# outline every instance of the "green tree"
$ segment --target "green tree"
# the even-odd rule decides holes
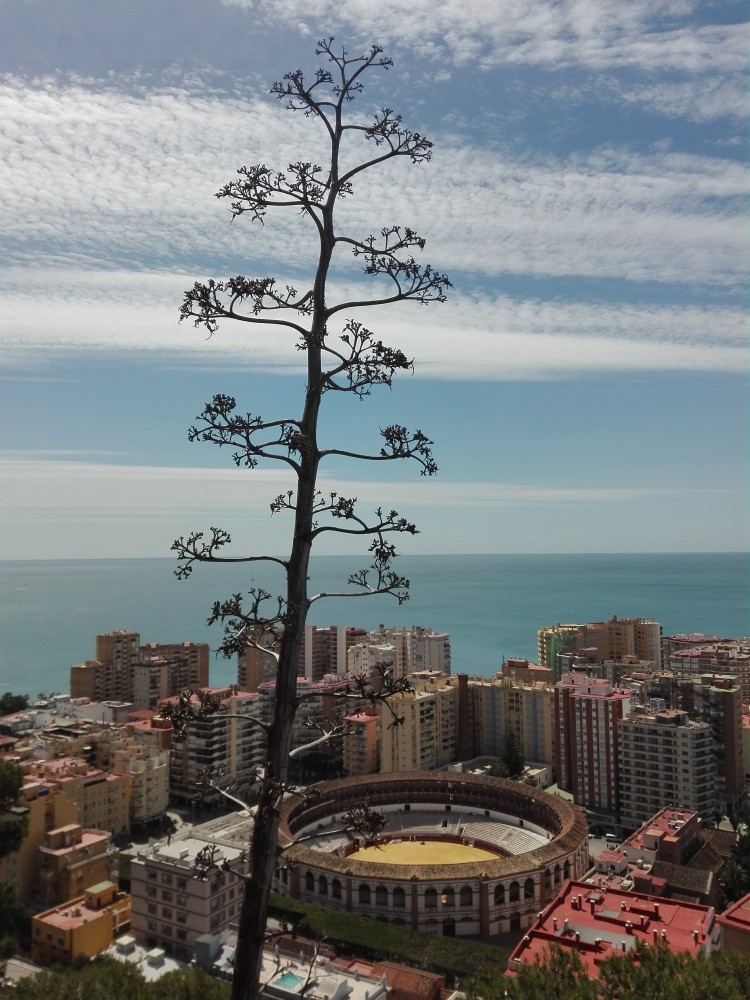
[[[306,377],[299,416],[266,419],[238,409],[234,397],[214,395],[189,433],[190,438],[231,448],[236,466],[250,468],[263,461],[288,469],[294,486],[271,502],[272,513],[288,513],[294,518],[288,557],[224,554],[231,539],[225,529],[211,528],[208,538],[200,531],[175,541],[182,577],[198,562],[274,563],[284,568],[285,592],[276,596],[259,586],[215,604],[209,621],[224,624],[223,652],[230,657],[270,633],[278,643],[274,715],[267,732],[267,762],[258,801],[240,918],[233,987],[234,1000],[250,1000],[258,995],[268,901],[276,862],[279,807],[286,787],[296,701],[296,668],[305,622],[312,603],[327,595],[308,593],[310,551],[317,539],[329,531],[369,541],[370,565],[349,577],[347,594],[391,594],[401,602],[408,597],[408,581],[393,570],[394,536],[417,533],[415,525],[387,506],[363,513],[356,498],[321,492],[318,486],[319,466],[327,460],[352,459],[382,463],[412,459],[426,476],[436,471],[429,438],[421,431],[393,423],[380,429],[381,444],[369,452],[329,446],[319,439],[319,414],[327,393],[363,399],[377,386],[390,386],[395,373],[412,369],[412,362],[400,349],[388,346],[351,314],[367,307],[394,303],[444,301],[449,279],[414,258],[426,243],[409,225],[387,224],[369,236],[339,225],[339,200],[350,197],[363,173],[399,160],[418,165],[431,159],[431,142],[407,128],[390,108],[379,108],[369,121],[347,114],[351,102],[362,95],[365,74],[392,66],[378,45],[353,58],[326,38],[315,51],[324,62],[309,83],[299,68],[290,72],[270,90],[291,112],[300,112],[320,131],[327,151],[322,165],[302,159],[279,171],[262,164],[241,167],[236,178],[217,193],[229,201],[233,216],[263,223],[275,212],[298,215],[310,226],[310,244],[315,262],[302,293],[269,277],[235,277],[198,283],[186,293],[180,314],[214,334],[223,320],[289,333],[306,360]],[[331,278],[350,275],[352,256],[373,288],[348,300],[333,300]]]
[[[15,695],[10,692],[5,692],[0,697],[0,716],[9,715],[23,710],[27,708],[29,703],[29,699],[27,695]]]
[[[507,770],[508,778],[517,778],[522,774],[525,766],[525,762],[519,736],[517,732],[512,729],[508,729],[504,736],[503,743],[502,760]]]
[[[17,804],[20,792],[23,785],[23,775],[20,767],[12,762],[0,760],[0,858],[18,850],[28,828],[27,816],[10,811]]]

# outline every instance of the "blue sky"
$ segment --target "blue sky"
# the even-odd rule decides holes
[[[455,287],[446,304],[378,309],[360,317],[379,337],[415,358],[415,373],[364,401],[326,397],[325,445],[379,447],[378,427],[394,422],[420,427],[434,439],[440,475],[427,482],[415,469],[336,463],[324,469],[323,486],[407,513],[423,532],[401,546],[405,552],[608,552],[748,550],[748,487],[746,136],[748,39],[745,4],[702,0],[378,0],[159,0],[0,0],[0,184],[0,397],[0,557],[5,558],[166,556],[174,536],[217,523],[231,531],[240,552],[286,552],[289,521],[268,515],[268,502],[288,484],[276,468],[239,472],[217,448],[187,443],[186,429],[214,392],[235,394],[241,408],[271,419],[298,414],[303,381],[293,340],[224,324],[213,338],[176,319],[184,289],[208,277],[273,275],[304,289],[314,246],[298,218],[269,217],[265,229],[231,218],[214,194],[244,162],[282,167],[297,157],[313,158],[320,139],[309,121],[284,111],[267,91],[290,68],[314,71],[316,39],[331,34],[353,54],[377,41],[396,63],[389,73],[372,75],[354,115],[388,104],[436,144],[432,164],[372,172],[343,207],[346,222],[362,235],[397,222],[415,227],[428,241],[423,259],[450,275]],[[355,292],[361,277],[353,265],[332,275],[331,296]]]

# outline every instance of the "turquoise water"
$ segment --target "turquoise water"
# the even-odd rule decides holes
[[[273,985],[277,985],[282,988],[287,989],[292,989],[297,986],[298,986],[303,982],[302,978],[290,972],[286,972],[276,980]]]
[[[411,600],[402,606],[386,597],[352,599],[334,598],[315,604],[309,620],[316,625],[346,624],[370,628],[382,623],[398,626],[420,625],[450,632],[454,670],[490,676],[506,656],[536,658],[536,629],[549,624],[634,616],[657,619],[666,633],[699,632],[735,637],[750,635],[750,558],[747,554],[430,556],[402,558],[398,570],[411,578]],[[199,566],[188,581],[176,581],[172,559],[107,560],[0,562],[0,689],[33,695],[68,690],[70,666],[94,656],[95,634],[117,629],[138,630],[143,642],[205,641],[216,647],[220,633],[204,624],[213,601],[259,584],[276,593],[280,575],[254,570],[257,580],[241,567]],[[313,561],[310,584],[313,592],[343,589],[347,575],[363,564],[347,557],[319,557]],[[213,660],[210,682],[223,685],[237,678],[234,662]]]

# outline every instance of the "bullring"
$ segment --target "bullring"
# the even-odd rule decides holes
[[[588,866],[588,830],[583,812],[563,799],[518,783],[484,776],[437,772],[399,772],[342,779],[315,785],[303,795],[288,798],[282,808],[279,836],[283,859],[276,876],[276,890],[293,897],[431,933],[489,938],[528,927],[568,878],[580,878]],[[383,857],[376,861],[355,859],[352,855],[366,844],[341,830],[341,815],[362,802],[385,815],[388,822],[378,841]],[[424,850],[427,864],[391,863],[389,845],[409,842],[417,852]],[[483,850],[482,858],[451,862],[449,845]]]

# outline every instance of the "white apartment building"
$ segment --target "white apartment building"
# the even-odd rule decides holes
[[[716,807],[713,735],[709,724],[691,720],[686,712],[654,705],[651,709],[636,710],[619,724],[619,801],[621,826],[628,830],[635,830],[666,806],[685,809],[704,817],[711,817]]]
[[[218,934],[239,916],[243,887],[242,880],[228,872],[215,870],[208,873],[206,878],[195,877],[197,855],[210,843],[193,836],[169,843],[165,842],[140,850],[131,862],[132,932],[138,942],[150,949],[161,948],[170,956],[182,961],[189,961],[193,956],[196,939],[206,934]],[[242,852],[238,846],[216,845],[215,863],[221,868],[225,863],[231,869],[243,870]]]
[[[401,678],[413,673],[425,670],[433,670],[449,676],[451,669],[451,659],[450,638],[448,634],[419,626],[399,629],[382,625],[368,633],[366,637],[360,640],[360,645],[372,645],[384,647],[393,647],[392,662],[395,677]]]

